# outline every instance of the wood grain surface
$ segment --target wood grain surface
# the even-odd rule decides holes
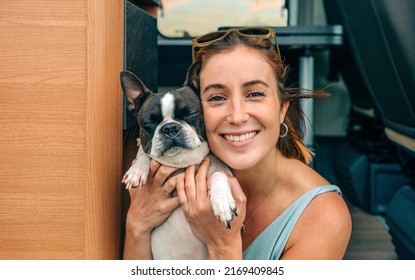
[[[35,1],[24,0],[16,1],[2,0],[0,11],[0,215],[0,259],[116,259],[120,257],[122,138],[122,94],[119,85],[119,73],[123,66],[123,1],[78,0],[64,1],[43,0]]]

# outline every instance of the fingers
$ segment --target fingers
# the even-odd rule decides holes
[[[206,157],[201,164],[198,171],[197,170],[196,179],[196,190],[198,197],[208,197],[208,191],[207,182],[208,174],[210,163],[210,158]]]
[[[186,169],[185,174],[185,186],[184,184],[186,194],[188,199],[195,202],[200,199],[207,198],[208,194],[207,189],[207,184],[206,184],[208,173],[210,162],[210,158],[206,157],[201,164],[196,174],[196,166],[191,166]]]
[[[178,168],[166,166],[161,164],[155,160],[151,160],[150,163],[150,168],[149,177],[152,178],[154,177],[154,185],[162,186],[173,172],[174,172],[180,169]],[[168,192],[172,192],[175,188],[174,187],[171,189],[167,189]]]
[[[150,162],[150,166],[149,177],[154,177],[157,171],[161,166],[161,164],[155,160],[151,160]]]
[[[163,185],[162,188],[165,194],[169,196],[170,195],[176,190],[178,182],[180,181],[184,182],[184,173],[180,173],[176,175],[173,175],[175,176],[169,178]]]
[[[180,204],[179,197],[175,196],[177,197],[171,197],[165,201],[163,205],[164,205],[165,209],[164,210],[165,213],[170,213],[175,209],[180,206]]]
[[[244,220],[246,208],[246,202],[247,200],[245,195],[237,179],[233,176],[228,175],[228,179],[231,185],[231,189],[232,195],[235,200],[237,204],[238,214],[236,214]],[[243,213],[239,212],[243,210]]]
[[[247,199],[246,198],[245,195],[241,187],[240,186],[239,182],[236,177],[229,175],[227,175],[230,183],[231,185],[232,193],[235,198],[242,201]]]
[[[177,184],[177,188],[179,195],[179,199],[185,214],[189,221],[191,220],[195,222],[196,221],[204,223],[211,220],[213,218],[212,214],[213,214],[207,188],[207,178],[209,166],[209,159],[205,159],[201,164],[199,169],[196,174],[196,166],[191,166],[187,168],[185,172],[184,181]]]
[[[196,201],[197,195],[196,197],[195,180],[195,173],[196,168],[193,164],[192,166],[187,167],[185,171],[184,188],[185,193],[188,201]]]
[[[194,203],[196,200],[195,178],[196,166],[188,166],[185,171],[184,176],[178,177],[176,180],[176,189],[178,193],[178,197],[182,208],[184,213],[188,213],[194,209]]]
[[[187,213],[189,209],[188,208],[188,200],[185,188],[185,185],[184,180],[185,176],[182,176],[176,179],[176,189],[178,194],[178,198],[181,206],[182,207],[184,212]]]

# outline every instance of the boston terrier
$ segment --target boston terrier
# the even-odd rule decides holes
[[[211,177],[208,189],[214,215],[229,228],[231,220],[237,215],[235,202],[231,192],[231,187],[227,177],[221,170],[231,173],[228,167],[210,153],[206,139],[200,99],[198,93],[197,82],[197,64],[193,64],[189,69],[184,86],[164,92],[154,93],[147,88],[136,75],[128,71],[122,71],[120,75],[122,88],[128,101],[128,109],[134,111],[139,126],[138,151],[135,161],[123,177],[123,182],[128,190],[133,187],[142,187],[146,182],[149,171],[149,165],[151,158],[165,165],[182,168],[201,163],[206,156],[211,157],[211,164],[209,170]],[[151,240],[151,248],[154,259],[208,259],[208,254],[206,246],[194,236],[181,208],[179,206],[166,221],[152,231]]]

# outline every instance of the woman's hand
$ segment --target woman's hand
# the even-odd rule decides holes
[[[131,201],[126,220],[126,238],[124,248],[124,259],[148,259],[152,258],[150,244],[151,231],[167,219],[174,209],[180,206],[179,198],[168,195],[165,191],[169,193],[174,192],[175,184],[166,184],[163,190],[163,186],[168,178],[177,168],[168,167],[160,164],[154,160],[150,161],[150,171],[145,185],[140,188],[134,188],[129,191]]]
[[[235,177],[228,176],[231,184],[232,193],[237,205],[238,216],[235,216],[231,223],[231,229],[227,229],[225,224],[221,222],[214,216],[208,192],[208,187],[209,181],[208,172],[210,161],[207,157],[201,165],[197,173],[194,165],[187,168],[184,176],[176,177],[176,185],[181,205],[194,234],[207,245],[210,259],[242,259],[242,242],[240,232],[241,227],[245,217],[246,203],[246,198],[238,182]]]

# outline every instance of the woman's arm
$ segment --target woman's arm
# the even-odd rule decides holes
[[[131,225],[127,221],[126,228],[125,240],[124,244],[123,259],[127,260],[138,259],[145,260],[152,259],[151,246],[150,247],[151,237],[151,231],[147,232],[138,232],[133,230]]]
[[[232,188],[232,193],[237,205],[238,215],[231,222],[231,229],[227,229],[225,224],[221,222],[213,214],[210,200],[208,192],[208,172],[210,160],[206,158],[201,165],[197,173],[195,166],[187,167],[185,174],[184,179],[176,181],[178,194],[182,208],[194,234],[207,245],[210,259],[242,259],[242,242],[240,230],[245,217],[246,198],[237,180],[233,177],[229,177]]]
[[[166,195],[162,189],[162,186],[170,174],[178,169],[161,165],[153,160],[150,163],[150,171],[145,185],[140,188],[134,188],[130,190],[130,195],[131,201],[126,220],[126,230],[123,257],[125,259],[152,259],[151,246],[151,231],[167,219],[174,209],[180,205],[178,197],[171,197]],[[171,188],[167,191],[172,192]]]

